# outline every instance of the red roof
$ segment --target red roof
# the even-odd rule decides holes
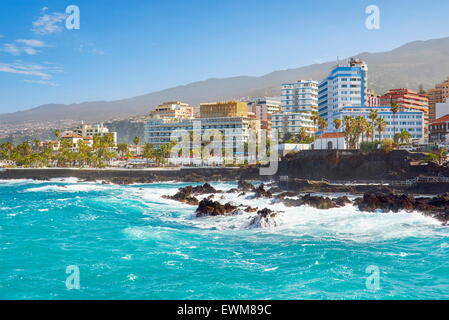
[[[319,135],[318,139],[322,138],[321,139],[341,138],[344,138],[344,133],[340,132],[330,132],[328,133],[323,133],[320,137]]]
[[[449,114],[447,115],[446,115],[435,120],[433,120],[432,119],[431,124],[433,124],[448,122],[449,120]]]

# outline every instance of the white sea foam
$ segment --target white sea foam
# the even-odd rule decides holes
[[[59,185],[45,185],[40,187],[30,188],[23,190],[23,192],[72,192],[72,193],[76,192],[80,192],[101,191],[107,189],[107,187],[101,185],[95,184],[77,183],[79,184]]]
[[[29,179],[0,179],[0,185],[14,185],[31,184],[35,184],[42,183],[42,181],[35,180]]]
[[[73,183],[79,183],[80,181],[80,179],[75,177],[68,177],[64,178],[51,178],[50,181],[52,182],[56,182]]]
[[[174,229],[161,227],[156,227],[146,226],[144,227],[131,227],[127,228],[123,231],[126,235],[132,239],[137,240],[149,240],[151,239],[160,241],[165,240],[170,240],[170,232],[176,231]]]
[[[361,212],[351,204],[344,207],[326,210],[322,210],[307,206],[295,207],[287,207],[280,203],[272,203],[272,199],[252,199],[250,193],[245,197],[239,197],[238,193],[228,194],[215,194],[215,200],[223,203],[230,202],[237,205],[248,205],[259,209],[268,208],[278,212],[274,223],[263,229],[264,232],[295,236],[310,236],[323,238],[362,242],[369,241],[375,241],[411,237],[425,237],[431,235],[439,235],[448,236],[449,232],[438,220],[425,216],[418,212],[380,213],[373,213]],[[190,214],[181,218],[185,222],[201,229],[224,230],[247,229],[251,220],[257,213],[245,213],[238,215],[198,218],[194,218],[195,207],[191,207]],[[204,195],[197,198],[208,197]]]

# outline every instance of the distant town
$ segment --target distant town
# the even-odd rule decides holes
[[[144,125],[144,135],[132,137],[132,143],[119,143],[118,134],[103,123],[75,123],[71,121],[62,121],[50,139],[42,140],[32,137],[33,131],[48,128],[46,123],[22,133],[30,136],[29,140],[18,143],[7,141],[0,143],[0,167],[110,167],[139,168],[153,166],[180,165],[170,159],[170,150],[174,143],[172,133],[176,131],[194,132],[195,128],[202,131],[213,130],[231,137],[231,150],[237,157],[241,146],[245,146],[243,152],[247,152],[251,134],[265,132],[269,138],[274,130],[278,134],[277,149],[280,156],[308,150],[336,150],[359,149],[363,151],[382,150],[386,152],[397,149],[426,152],[430,161],[445,163],[449,138],[449,78],[427,91],[421,89],[417,92],[404,88],[392,88],[380,96],[368,87],[368,66],[364,61],[352,58],[343,63],[338,62],[329,72],[328,76],[320,81],[307,79],[281,85],[281,97],[259,97],[230,101],[206,102],[194,107],[180,101],[161,102],[148,116],[134,119]],[[0,137],[13,133],[17,128],[11,125],[2,127]]]

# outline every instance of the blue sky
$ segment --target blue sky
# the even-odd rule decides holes
[[[164,1],[142,0],[46,0],[0,0],[0,113],[29,109],[45,103],[76,103],[91,100],[112,100],[144,94],[170,87],[207,79],[244,75],[258,76],[275,70],[293,68],[349,56],[366,51],[373,52],[389,50],[408,42],[449,36],[449,23],[447,18],[449,0],[338,0],[314,1],[292,0],[180,0]],[[372,4],[380,6],[381,30],[365,29],[365,8]],[[65,29],[65,10],[71,4],[80,8],[80,30]]]

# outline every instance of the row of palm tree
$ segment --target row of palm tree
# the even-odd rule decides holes
[[[92,146],[79,142],[76,149],[74,149],[69,139],[60,139],[59,146],[55,152],[54,142],[49,142],[44,146],[37,138],[31,142],[26,141],[16,145],[16,146],[10,142],[4,142],[0,143],[0,160],[7,160],[13,162],[18,166],[31,167],[48,167],[52,166],[61,167],[90,167],[99,168],[104,167],[113,159],[119,156],[130,158],[136,155],[130,152],[130,145],[122,143],[115,146],[111,133],[103,136],[94,136]],[[146,144],[143,148],[143,158],[154,160],[158,164],[165,164],[170,154],[173,144],[169,143],[163,145],[156,149],[150,144]],[[53,133],[57,139],[61,136],[61,132],[57,130]],[[135,145],[139,145],[140,137],[135,137],[133,141]]]
[[[345,138],[349,148],[359,148],[361,143],[368,141],[375,142],[375,132],[377,132],[378,141],[382,141],[382,135],[385,131],[387,127],[387,122],[383,119],[379,117],[377,110],[371,110],[368,119],[362,116],[353,117],[345,116],[343,121]],[[394,143],[397,145],[409,143],[412,135],[406,130],[402,129],[400,133],[396,133],[396,123],[395,116],[398,111],[398,107],[392,102],[393,123],[394,127],[393,128]],[[340,119],[334,119],[334,125],[337,130],[341,128],[342,124]]]

